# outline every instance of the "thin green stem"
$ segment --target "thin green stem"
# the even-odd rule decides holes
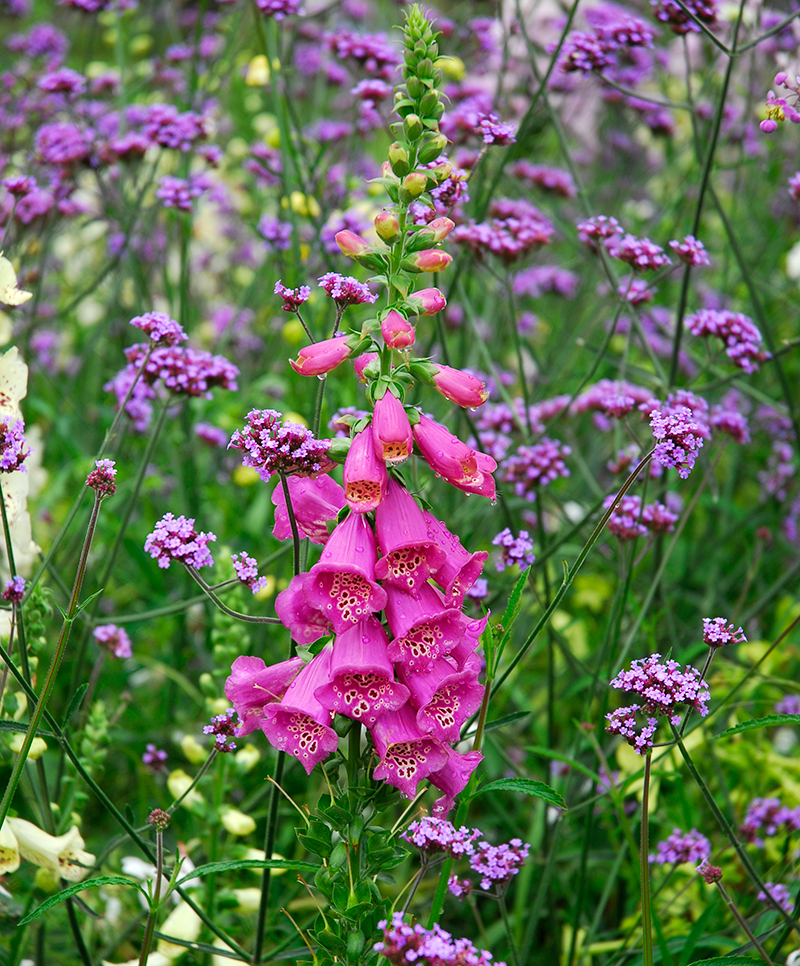
[[[761,957],[768,966],[774,966],[772,961],[751,930],[731,899],[721,882],[717,881],[716,885],[724,901],[727,905],[741,927],[750,940]]]
[[[156,828],[156,871],[153,889],[153,893],[150,903],[148,917],[139,957],[139,966],[146,966],[152,942],[160,901],[163,870],[163,830]]]
[[[265,831],[264,850],[266,859],[271,859],[274,849],[281,792],[280,792],[286,756],[286,752],[278,751],[274,777],[274,781],[271,786],[268,818]],[[265,936],[265,928],[269,905],[271,878],[271,867],[266,867],[263,872],[254,949],[252,959],[253,966],[258,966],[262,958]]]
[[[512,966],[519,966],[519,961],[516,943],[514,939],[512,927],[509,917],[504,895],[499,896],[499,905],[503,922],[507,937],[508,943],[509,954]]]
[[[649,849],[649,803],[652,753],[648,751],[645,755],[640,836],[640,868],[642,919],[643,959],[644,966],[653,966],[652,914],[650,888]]]
[[[294,512],[291,495],[286,474],[282,469],[278,470],[285,501],[285,505],[292,535],[293,545],[293,571],[295,577],[300,573],[300,539],[299,532]]]

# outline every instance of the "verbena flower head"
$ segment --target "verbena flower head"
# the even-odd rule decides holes
[[[14,419],[9,416],[3,416],[0,420],[0,472],[9,473],[18,470],[27,471],[23,464],[30,454],[30,450],[26,448],[26,442],[24,434],[24,422],[20,419]]]
[[[496,962],[489,952],[477,949],[468,939],[455,939],[436,923],[430,931],[419,924],[412,926],[404,924],[402,912],[394,912],[390,925],[388,921],[382,921],[378,925],[384,932],[384,939],[372,947],[395,966],[407,966],[410,962],[420,966],[507,966],[504,962]]]
[[[657,443],[654,453],[655,462],[666,468],[677,467],[680,478],[686,479],[694,466],[699,449],[703,447],[704,437],[708,437],[708,431],[695,419],[691,409],[684,406],[676,406],[667,415],[657,409],[650,414],[650,424]]]
[[[709,840],[695,829],[685,834],[680,828],[675,828],[670,836],[665,840],[658,842],[656,848],[656,853],[649,855],[649,862],[662,865],[666,864],[699,863],[705,862],[711,854],[711,846]]]
[[[157,747],[153,742],[146,745],[146,750],[142,755],[142,762],[154,772],[159,772],[165,770],[165,766],[168,756],[166,751]]]
[[[739,831],[744,839],[760,848],[764,847],[764,841],[761,835],[773,836],[781,832],[790,833],[800,829],[800,806],[790,807],[786,806],[777,798],[755,798],[750,802],[743,822]]]
[[[606,525],[609,531],[621,540],[625,541],[648,535],[642,518],[643,514],[641,496],[626,494],[614,507]],[[604,500],[603,508],[608,509],[615,501],[615,495],[610,495]]]
[[[251,410],[246,417],[247,425],[243,430],[235,430],[228,447],[243,451],[242,464],[258,471],[262,479],[268,481],[274,473],[282,472],[287,475],[316,476],[331,469],[333,465],[326,455],[331,441],[317,439],[309,429],[299,424],[283,420],[282,414],[272,410]]]
[[[673,249],[681,260],[687,264],[694,266],[710,266],[710,259],[703,243],[691,235],[686,235],[682,241],[677,240],[670,240],[669,245]]]
[[[185,341],[188,337],[179,323],[171,318],[168,314],[159,312],[151,312],[144,315],[135,317],[130,320],[130,324],[138,328],[150,337],[151,343],[173,346]]]
[[[484,144],[505,146],[515,143],[517,129],[516,124],[509,122],[502,122],[493,114],[481,115],[475,128],[476,133],[482,138]]]
[[[301,0],[256,0],[256,5],[265,17],[271,17],[279,21],[290,15],[296,14],[301,12]]]
[[[265,241],[266,246],[276,251],[284,251],[290,248],[293,228],[291,222],[282,222],[278,219],[265,214],[259,221],[258,230]]]
[[[759,891],[757,899],[766,903],[772,908],[779,908],[788,914],[792,913],[794,906],[794,899],[789,889],[784,885],[779,883],[765,882],[765,890]]]
[[[231,740],[236,734],[234,718],[236,711],[230,707],[225,713],[212,717],[209,725],[203,726],[203,734],[214,735],[214,747],[218,752],[227,753],[234,751],[237,747],[235,741]]]
[[[775,704],[774,708],[775,714],[800,715],[800,695],[795,694],[786,695]]]
[[[757,371],[761,362],[770,357],[768,352],[763,351],[763,340],[759,329],[747,315],[726,310],[702,309],[686,318],[686,326],[692,334],[698,337],[714,336],[721,339],[726,347],[726,353],[736,365],[751,374]]]
[[[378,295],[372,293],[366,284],[359,282],[356,278],[345,276],[335,273],[327,273],[319,278],[319,285],[337,305],[337,307],[343,308],[347,306],[367,303],[371,304],[377,301]]]
[[[697,871],[707,884],[716,884],[722,880],[722,871],[720,867],[710,865],[708,861],[705,860],[698,866]]]
[[[447,820],[431,817],[425,817],[412,822],[399,837],[419,848],[421,852],[434,853],[444,853],[454,858],[473,855],[474,850],[473,842],[483,835],[478,829],[469,829],[464,826],[457,829]]]
[[[149,552],[152,558],[157,560],[159,568],[168,568],[173,560],[195,568],[213,565],[213,559],[206,545],[217,540],[216,534],[199,532],[194,529],[195,520],[182,515],[176,518],[172,513],[167,513],[156,525],[155,530],[147,536],[144,546],[145,551]]]
[[[470,868],[480,877],[480,888],[487,890],[494,886],[502,886],[508,883],[512,877],[518,874],[528,855],[530,846],[519,839],[515,838],[508,843],[504,843],[498,846],[493,846],[485,841],[480,842],[469,859]]]
[[[571,454],[571,448],[557,440],[544,437],[535,445],[518,447],[515,454],[505,459],[502,464],[502,479],[513,486],[515,494],[529,501],[534,501],[539,487],[547,485],[560,477],[568,477],[570,472],[563,459]]]
[[[202,196],[209,187],[209,182],[203,174],[192,176],[189,180],[167,175],[159,179],[159,186],[154,194],[162,201],[165,208],[174,208],[181,211],[191,212],[193,201]]]
[[[5,582],[1,597],[4,601],[12,603],[17,603],[21,601],[24,595],[26,583],[25,579],[19,575],[15,575],[13,578]]]
[[[288,312],[297,312],[301,305],[305,303],[310,298],[311,290],[309,286],[301,286],[295,289],[290,289],[283,285],[280,279],[275,283],[274,294],[278,295],[282,298],[284,303],[282,309]]]
[[[244,584],[251,590],[253,594],[257,594],[267,585],[267,578],[258,575],[257,562],[254,558],[250,557],[245,551],[240,554],[232,554],[231,558],[236,575],[240,582]]]
[[[690,32],[701,32],[701,26],[687,15],[683,8],[674,0],[651,0],[656,19],[666,24],[676,34],[681,35]],[[715,24],[717,19],[717,10],[714,0],[685,0],[684,6],[696,19],[709,26]]]
[[[723,617],[703,618],[703,626],[704,630],[703,639],[706,644],[715,648],[734,643],[746,643],[747,639],[741,626],[737,629]]]
[[[493,537],[492,544],[501,548],[501,555],[496,564],[497,570],[501,572],[507,568],[516,565],[522,570],[531,565],[536,560],[533,551],[533,543],[526,530],[520,530],[516,538],[508,527]]]
[[[662,248],[652,242],[647,238],[638,238],[630,234],[620,236],[614,234],[604,242],[610,256],[629,264],[635,271],[654,270],[665,267],[672,263]]]
[[[86,485],[93,489],[101,497],[112,495],[116,492],[116,483],[115,483],[117,472],[114,461],[110,459],[102,459],[95,462],[95,469],[87,475]]]
[[[93,632],[93,637],[116,657],[122,659],[126,659],[132,657],[131,639],[125,629],[113,624],[98,625]]]
[[[231,390],[237,390],[236,379],[239,373],[238,368],[222,356],[212,354],[207,351],[173,345],[154,348],[145,366],[141,379],[144,384],[153,386],[160,379],[168,391],[176,395],[211,398],[210,390],[215,387]],[[129,367],[136,371],[144,361],[149,347],[143,344],[137,344],[125,350],[125,354],[129,361]]]

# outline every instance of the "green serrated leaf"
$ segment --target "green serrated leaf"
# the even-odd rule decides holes
[[[73,620],[94,600],[102,595],[104,591],[104,588],[102,588],[90,595],[77,605],[73,618]]]
[[[713,736],[715,740],[743,732],[764,727],[770,727],[785,724],[789,724],[800,725],[800,715],[784,714],[770,715],[744,722]]]
[[[28,728],[28,724],[9,720],[0,721],[0,732],[5,731],[17,733],[27,733]],[[55,738],[53,733],[37,727],[36,736]]]
[[[36,919],[56,905],[82,891],[107,885],[116,885],[129,886],[135,888],[146,897],[145,892],[134,880],[120,876],[101,876],[69,887],[48,899],[18,923],[19,927]]]
[[[209,875],[244,869],[261,869],[268,868],[275,869],[294,870],[306,872],[316,872],[318,867],[310,863],[285,860],[277,860],[273,859],[267,860],[245,859],[222,862],[209,863],[198,867],[178,881],[175,885],[180,886],[194,879]]]
[[[565,810],[567,807],[562,797],[553,789],[544,783],[528,779],[500,779],[483,786],[476,791],[471,797],[473,798],[490,791],[511,791],[540,798],[552,805]]]
[[[740,956],[722,956],[693,962],[689,966],[724,966],[753,966],[759,966],[763,962],[759,959]]]

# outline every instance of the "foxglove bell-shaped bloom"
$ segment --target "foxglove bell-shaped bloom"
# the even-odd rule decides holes
[[[305,592],[312,578],[309,571],[293,577],[287,588],[278,595],[275,604],[276,613],[283,625],[289,629],[292,639],[302,645],[309,645],[331,631],[331,626],[327,615],[321,608],[311,604]]]
[[[374,510],[385,497],[388,478],[385,462],[378,458],[373,440],[372,430],[368,426],[353,438],[344,465],[343,476],[346,502],[357,515]]]
[[[496,461],[484,453],[473,450],[443,426],[421,414],[419,421],[413,428],[414,438],[423,456],[434,471],[452,485],[466,492],[484,495],[494,499],[495,495],[495,484],[491,474],[496,468]]]
[[[309,604],[320,611],[331,624],[338,635],[352,624],[364,620],[374,612],[382,610],[386,605],[387,594],[374,580],[374,567],[377,554],[374,533],[362,515],[351,513],[332,533],[319,561],[309,570],[304,588]]]
[[[389,348],[401,350],[411,347],[415,341],[415,328],[404,316],[395,309],[391,309],[381,323],[381,333],[385,343]]]
[[[79,882],[87,877],[95,861],[95,856],[84,851],[84,841],[76,825],[72,826],[69,831],[59,836],[53,836],[27,821],[19,818],[8,818],[5,823],[16,840],[20,857],[39,866],[52,871],[68,881]]]
[[[454,661],[459,669],[465,668],[475,656],[475,652],[488,622],[488,614],[480,618],[472,619],[461,613],[459,618],[463,632],[461,639],[448,655],[450,659]],[[475,659],[482,660],[480,657]]]
[[[375,780],[383,780],[396,787],[409,799],[414,799],[419,782],[435,772],[443,770],[447,763],[447,751],[437,739],[420,731],[415,719],[415,712],[408,704],[396,711],[391,712],[381,717],[371,730],[371,737],[381,761],[372,774]]]
[[[327,522],[335,519],[345,504],[344,489],[327,474],[314,478],[291,476],[287,478],[289,492],[296,523],[301,537],[308,537],[312,542],[324,545],[329,537]],[[272,535],[281,540],[291,539],[292,535],[283,486],[279,484],[273,489],[272,500],[275,507],[275,521]]]
[[[442,310],[446,307],[446,300],[441,291],[435,288],[430,288],[414,292],[408,299],[409,306],[421,316],[430,316],[435,314]]]
[[[314,696],[315,691],[330,680],[331,651],[326,648],[301,670],[279,703],[267,706],[261,726],[265,735],[274,748],[296,757],[309,775],[316,764],[335,750],[338,742],[338,736],[330,726],[333,714],[324,708]]]
[[[299,352],[297,360],[290,360],[291,367],[300,375],[311,376],[323,375],[335,368],[348,358],[352,350],[349,336],[337,336],[302,348]]]
[[[481,662],[473,655],[462,670],[458,672],[448,658],[440,658],[433,663],[428,671],[408,671],[404,665],[399,666],[400,679],[410,690],[412,704],[419,709],[416,717],[417,723],[422,731],[432,733],[442,742],[458,742],[460,735],[460,730],[465,721],[479,709],[485,688],[478,681],[478,668]]]
[[[361,383],[366,383],[367,379],[364,375],[364,370],[374,362],[377,363],[379,359],[378,353],[364,353],[356,358],[353,363],[353,367],[357,378]]]
[[[361,236],[350,230],[342,230],[335,234],[335,238],[336,242],[343,254],[351,257],[355,257],[369,253],[372,250],[370,245]]]
[[[429,776],[429,781],[445,794],[434,802],[432,810],[432,817],[444,818],[453,807],[455,798],[466,786],[471,776],[483,757],[481,751],[473,750],[463,755],[450,748],[448,760],[443,768]]]
[[[448,605],[461,608],[465,594],[474,584],[480,575],[488,556],[487,550],[470,553],[464,548],[457,536],[451,533],[447,527],[427,510],[423,510],[423,516],[426,523],[428,538],[434,541],[439,548],[444,551],[445,557],[441,567],[434,573],[434,579],[444,592]]]
[[[225,682],[225,696],[232,705],[238,716],[240,724],[236,729],[236,736],[245,736],[260,727],[266,705],[279,701],[304,665],[302,658],[298,657],[267,667],[261,658],[250,656],[240,656],[232,663],[231,674]]]
[[[391,391],[387,391],[382,398],[375,402],[372,423],[372,437],[375,453],[379,460],[391,465],[403,462],[410,456],[413,448],[413,437],[410,423],[403,404]]]
[[[385,499],[376,510],[375,522],[378,541],[383,556],[376,562],[375,573],[377,578],[398,589],[414,595],[420,586],[426,583],[429,577],[440,569],[445,562],[446,552],[430,537],[423,513],[410,493],[396,481],[390,480]]]
[[[21,860],[18,843],[7,821],[0,828],[0,875],[4,875],[8,873],[14,872],[19,868]]]
[[[472,374],[443,365],[435,364],[435,371],[432,376],[436,388],[447,399],[464,408],[476,408],[481,405],[487,400],[489,393],[484,382]]]
[[[431,273],[441,271],[448,267],[453,260],[451,255],[439,249],[429,249],[412,254],[408,259],[408,263],[421,272]]]
[[[403,664],[408,671],[428,670],[437,658],[450,652],[460,641],[464,634],[460,610],[446,607],[437,592],[427,583],[419,587],[417,596],[406,594],[389,586],[386,607],[386,616],[394,638],[389,644],[389,656],[392,661]]]
[[[394,669],[387,653],[388,641],[382,625],[375,618],[371,617],[352,626],[338,635],[334,643],[329,682],[316,690],[315,696],[325,708],[352,718],[372,727],[381,715],[399,709],[409,698],[409,688],[394,680]]]

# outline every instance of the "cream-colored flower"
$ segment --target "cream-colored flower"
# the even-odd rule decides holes
[[[254,819],[237,809],[230,808],[221,813],[220,819],[226,830],[234,835],[243,836],[251,834],[256,829],[256,823]]]
[[[45,832],[32,823],[18,818],[8,818],[7,823],[16,838],[21,857],[41,867],[56,872],[65,879],[75,882],[81,881],[88,875],[95,860],[95,856],[84,851],[84,841],[77,827],[73,826],[69,831],[59,836],[53,836]]]
[[[47,749],[47,745],[45,741],[39,737],[35,737],[32,742],[28,755],[28,759],[33,760],[37,760]],[[18,732],[12,738],[9,744],[11,751],[18,755],[24,743],[25,735]]]
[[[167,779],[167,785],[170,792],[176,801],[180,799],[187,791],[191,786],[194,780],[182,769],[176,769],[171,772]],[[200,805],[204,802],[204,798],[196,789],[192,789],[181,802],[181,806],[191,808]]]
[[[202,921],[195,911],[185,902],[180,902],[163,923],[159,931],[165,935],[190,942],[196,941],[200,933]],[[186,947],[160,939],[156,950],[164,955],[171,961],[176,959],[188,951]]]
[[[13,872],[17,870],[21,861],[20,856],[18,842],[8,822],[5,822],[0,829],[0,874],[4,874]]]

